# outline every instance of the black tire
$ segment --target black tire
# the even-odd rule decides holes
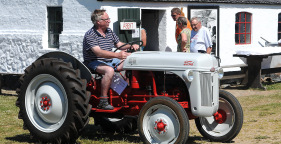
[[[95,115],[97,116],[94,116],[95,125],[100,125],[103,131],[110,133],[115,133],[115,132],[123,134],[128,134],[136,132],[137,128],[137,117],[130,117],[114,118],[110,118],[99,115]]]
[[[220,89],[219,94],[219,110],[217,110],[223,114],[221,115],[225,115],[225,120],[221,121],[216,121],[214,117],[215,116],[209,117],[200,117],[196,119],[195,120],[196,126],[200,133],[206,138],[212,140],[210,141],[225,142],[230,142],[237,136],[241,129],[243,124],[243,111],[241,106],[238,100],[230,93],[226,91]]]
[[[81,133],[82,129],[89,123],[89,114],[91,110],[91,106],[89,103],[90,93],[86,91],[86,80],[80,78],[80,70],[74,70],[71,63],[66,63],[60,60],[52,58],[44,58],[36,61],[25,70],[25,74],[20,79],[20,89],[17,89],[18,97],[16,104],[20,109],[19,114],[19,119],[22,119],[24,123],[24,128],[28,129],[33,137],[34,138],[43,143],[74,143]]]
[[[188,139],[189,131],[189,119],[186,112],[180,104],[176,101],[170,98],[166,97],[157,97],[148,101],[142,108],[139,114],[138,122],[138,126],[139,134],[141,139],[145,144],[156,143],[174,143],[181,144],[185,143]]]

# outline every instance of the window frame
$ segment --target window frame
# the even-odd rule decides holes
[[[277,33],[277,41],[281,39],[281,13],[279,13],[278,16],[278,23],[277,26],[278,24]]]
[[[62,6],[47,6],[47,13],[48,29],[48,47],[51,48],[59,48],[59,36],[63,30],[63,21]]]
[[[252,38],[251,40],[252,34],[252,13],[246,12],[239,12],[235,14],[235,45],[240,45],[251,44],[252,42]],[[241,21],[241,15],[244,14],[245,22]],[[247,32],[247,24],[250,24],[250,32]],[[247,14],[251,15],[250,16],[250,22],[247,22]],[[239,31],[241,30],[241,25],[244,24],[244,32]],[[241,43],[241,36],[243,36],[244,34],[244,43]],[[247,34],[250,35],[249,38],[249,42],[247,42]],[[236,31],[236,27],[237,23],[239,27],[238,28],[238,32]],[[236,37],[238,34],[238,43],[236,43]],[[239,20],[238,22],[236,21],[237,17],[238,14],[239,16]]]

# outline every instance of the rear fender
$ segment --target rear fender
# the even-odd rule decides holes
[[[86,79],[88,83],[91,79],[92,75],[90,71],[84,64],[74,57],[64,52],[60,51],[56,51],[54,52],[50,52],[43,55],[37,59],[37,60],[45,58],[54,58],[61,59],[65,62],[69,62],[72,63],[73,68],[75,69],[79,69],[81,73],[81,77],[82,79]]]

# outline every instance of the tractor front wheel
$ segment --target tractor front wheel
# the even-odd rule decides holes
[[[231,93],[221,90],[220,89],[219,96],[219,106],[218,110],[213,116],[209,117],[200,117],[196,119],[195,120],[196,126],[199,131],[204,137],[209,139],[212,141],[225,142],[229,142],[237,136],[241,129],[243,124],[243,111],[241,106],[239,102]]]
[[[139,115],[138,124],[138,128],[140,136],[143,142],[147,144],[154,143],[186,143],[189,133],[189,120],[187,114],[181,105],[176,101],[170,98],[166,97],[156,97],[147,102],[142,108]]]

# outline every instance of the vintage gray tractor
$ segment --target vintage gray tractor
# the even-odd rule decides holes
[[[212,141],[228,142],[235,138],[242,128],[243,120],[243,111],[237,99],[230,93],[219,89],[219,81],[223,76],[223,71],[215,57],[209,54],[149,51],[133,52],[124,62],[124,66],[125,72],[116,72],[113,81],[112,87],[108,93],[110,104],[114,106],[114,110],[104,110],[95,108],[99,102],[100,86],[102,75],[94,74],[78,60],[70,55],[63,52],[50,52],[40,57],[25,70],[25,74],[20,79],[20,87],[17,91],[19,96],[16,105],[20,108],[19,117],[24,123],[24,128],[29,130],[32,136],[40,142],[47,143],[74,143],[88,123],[90,117],[93,117],[96,125],[100,125],[105,131],[128,132],[138,130],[141,140],[145,143],[186,143],[189,135],[189,120],[194,119],[199,132],[206,138]]]

